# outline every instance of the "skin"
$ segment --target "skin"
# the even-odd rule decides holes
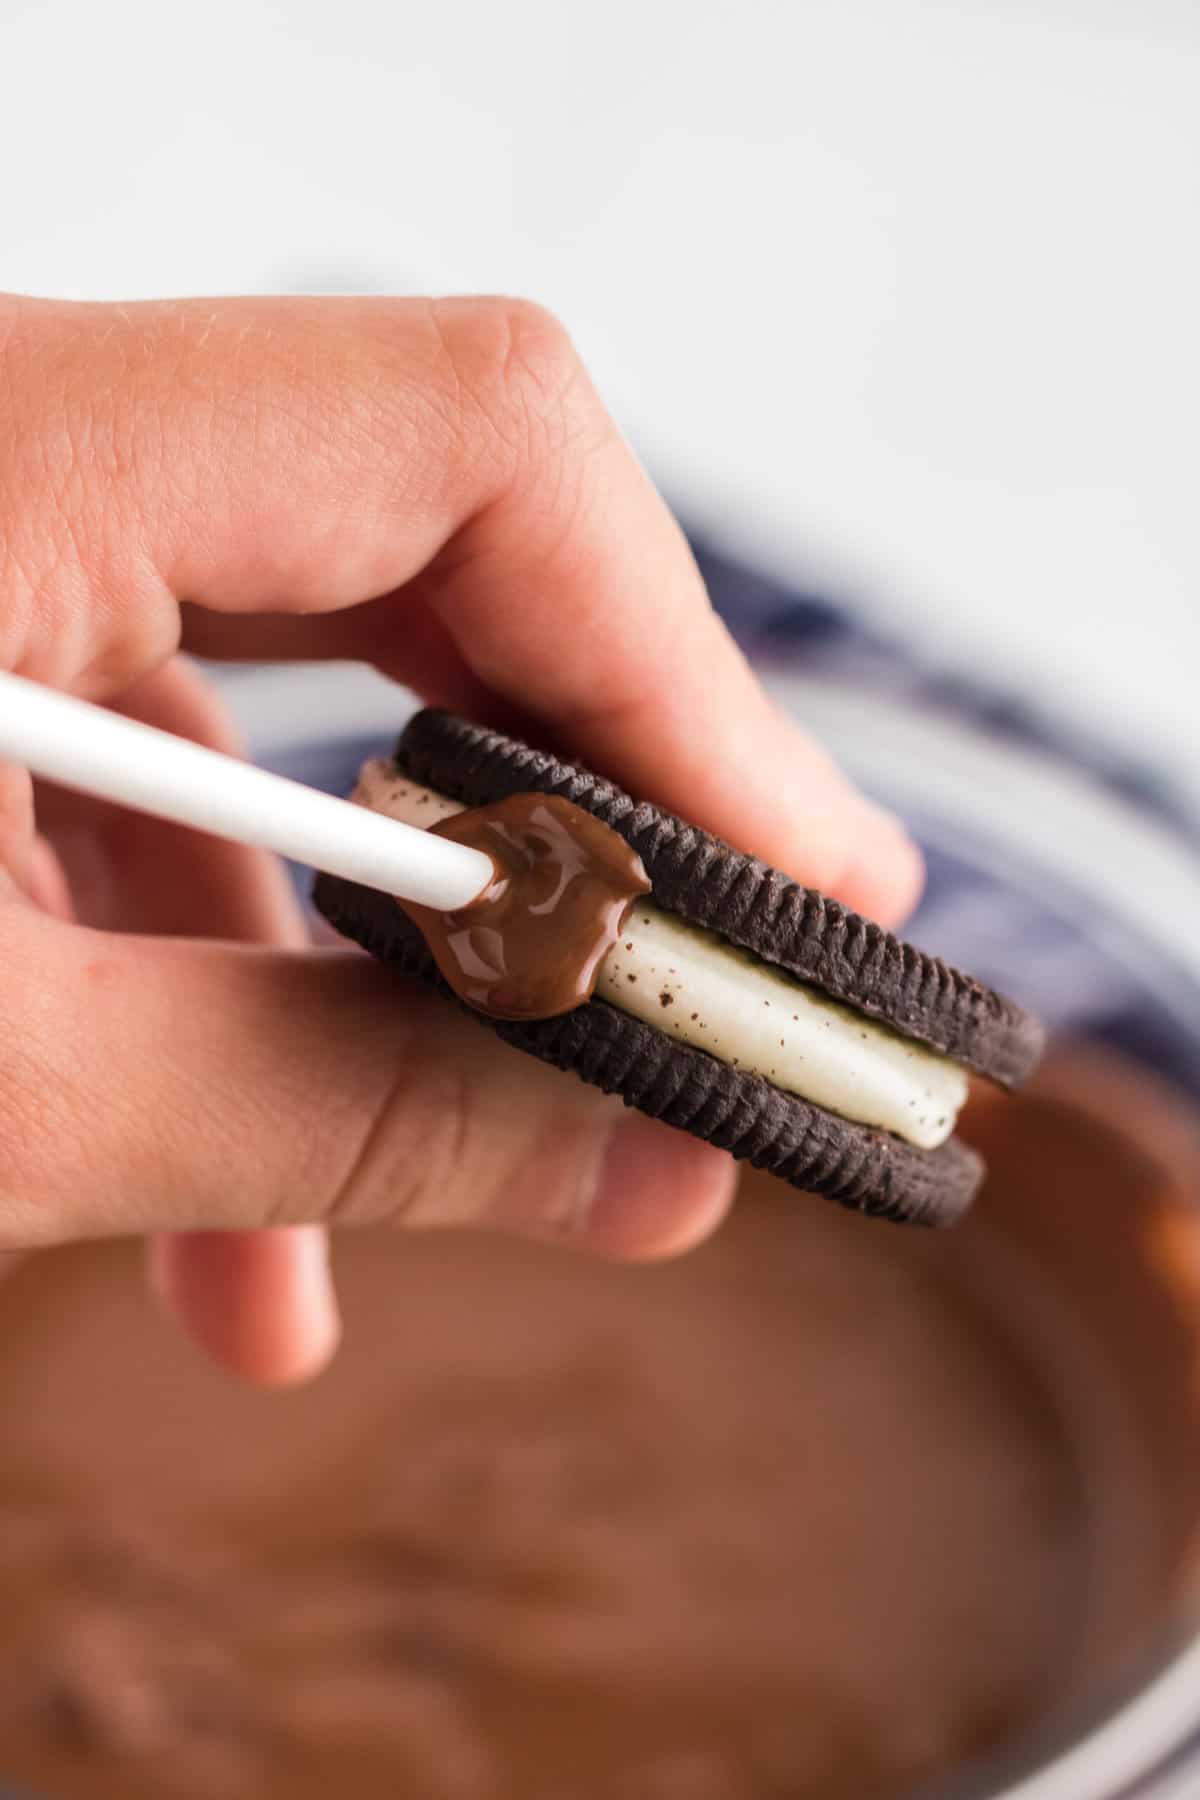
[[[858,797],[817,745],[770,703],[714,613],[680,531],[601,404],[561,324],[537,306],[509,299],[393,300],[261,299],[108,306],[0,299],[0,665],[223,749],[237,748],[219,704],[184,656],[366,659],[436,703],[537,732],[632,787],[890,924],[912,904],[920,879],[917,855],[899,825]],[[251,1379],[279,1383],[309,1376],[333,1353],[339,1323],[325,1256],[325,1227],[342,1223],[485,1224],[620,1257],[666,1256],[702,1239],[727,1210],[734,1180],[730,1160],[504,1048],[449,1008],[396,982],[356,953],[311,947],[278,867],[260,855],[31,783],[22,769],[0,765],[0,1259],[71,1239],[144,1233],[154,1289],[214,1357]]]

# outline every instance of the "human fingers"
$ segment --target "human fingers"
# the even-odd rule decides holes
[[[179,638],[178,596],[220,615],[301,614],[306,644],[371,658],[389,672],[534,716],[542,730],[635,789],[888,921],[910,902],[919,879],[916,855],[899,827],[859,799],[825,754],[769,701],[712,609],[682,535],[598,399],[563,328],[541,309],[515,300],[260,300],[103,307],[10,302],[0,315],[0,354],[16,426],[0,462],[0,512],[15,549],[0,612],[0,662],[81,692],[112,694],[159,663]],[[227,617],[210,643],[236,649],[245,619]]]
[[[412,1227],[484,1225],[626,1256],[664,1255],[704,1236],[727,1206],[734,1177],[727,1157],[662,1128],[509,1049],[432,996],[414,993],[364,958],[338,952],[276,952],[220,943],[132,937],[61,925],[11,892],[0,906],[0,951],[6,970],[6,1004],[0,1028],[0,1252],[93,1236],[387,1221]]]
[[[176,933],[298,948],[309,941],[305,925],[282,868],[268,855],[40,783],[36,795],[43,853],[39,863],[44,907],[55,868],[71,894],[71,911],[83,924],[158,935]],[[304,1226],[275,1231],[177,1234],[148,1240],[148,1266],[154,1290],[169,1310],[212,1357],[246,1378],[275,1385],[307,1379],[330,1360],[341,1331],[322,1229]],[[125,715],[233,755],[242,748],[216,693],[178,657],[123,695],[116,707]]]

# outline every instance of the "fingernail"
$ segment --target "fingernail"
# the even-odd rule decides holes
[[[693,1246],[709,1235],[728,1211],[736,1180],[735,1166],[724,1152],[631,1110],[617,1121],[601,1164],[598,1179],[582,1227],[589,1249],[625,1259],[647,1259],[670,1256]]]
[[[340,1310],[332,1274],[328,1234],[317,1227],[294,1227],[294,1289],[292,1300],[296,1324],[295,1379],[301,1379],[323,1366],[335,1352],[341,1337]]]
[[[900,814],[869,800],[860,800],[861,810],[871,827],[882,836],[891,838],[911,847],[913,842],[907,823]]]
[[[151,1292],[216,1361],[243,1377],[267,1386],[291,1385],[309,1379],[327,1364],[339,1343],[340,1321],[324,1233],[314,1226],[270,1231],[193,1233],[156,1237],[150,1248],[149,1271]]]

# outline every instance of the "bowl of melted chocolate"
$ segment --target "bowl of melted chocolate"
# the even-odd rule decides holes
[[[730,1222],[710,1245],[674,1264],[628,1270],[480,1235],[344,1234],[334,1253],[348,1330],[337,1364],[311,1388],[279,1397],[249,1392],[203,1362],[145,1298],[135,1246],[91,1245],[30,1258],[0,1287],[0,1788],[49,1800],[305,1800],[339,1790],[365,1800],[938,1800],[1103,1800],[1168,1793],[1200,1727],[1194,1606],[1200,1537],[1200,963],[1184,964],[1137,897],[1068,867],[1052,819],[1018,832],[1035,778],[1041,811],[1090,820],[1087,795],[980,743],[955,752],[994,760],[986,817],[969,831],[912,746],[912,721],[880,715],[871,744],[826,695],[820,725],[870,785],[919,815],[932,875],[918,936],[1048,1011],[1057,1035],[1042,1075],[1013,1100],[976,1093],[964,1127],[991,1170],[977,1210],[953,1232],[921,1233],[868,1222],[749,1174]],[[360,698],[317,756],[259,739],[264,760],[337,789],[395,725],[392,694],[370,747]],[[1187,858],[1111,798],[1092,797],[1110,832],[1176,874],[1165,918],[1189,881]]]

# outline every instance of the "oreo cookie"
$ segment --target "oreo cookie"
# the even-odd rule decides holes
[[[967,1207],[983,1175],[981,1160],[948,1132],[955,1107],[945,1098],[968,1070],[1010,1087],[1033,1071],[1043,1044],[1041,1026],[1013,1002],[781,873],[582,768],[433,708],[414,716],[363,801],[432,823],[422,807],[477,807],[528,792],[560,796],[604,822],[640,854],[652,886],[651,905],[609,956],[608,978],[589,1001],[557,1017],[527,1022],[473,1015],[503,1040],[796,1186],[873,1216],[932,1225],[949,1223]],[[448,993],[420,932],[391,897],[324,874],[315,886],[316,906],[333,927],[383,961]],[[762,1047],[780,1030],[778,1062]],[[661,1015],[647,999],[647,983],[660,991]]]

